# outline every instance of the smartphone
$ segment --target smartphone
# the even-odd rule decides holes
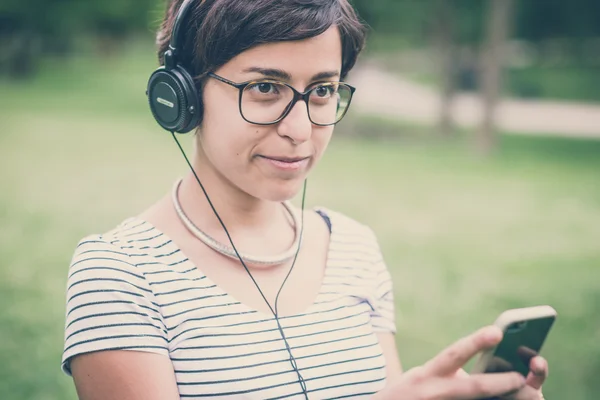
[[[518,372],[526,377],[529,372],[530,361],[539,354],[544,343],[557,317],[557,312],[549,305],[507,310],[498,317],[495,323],[504,333],[503,339],[496,347],[481,353],[470,373]]]

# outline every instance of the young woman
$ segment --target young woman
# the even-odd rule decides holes
[[[544,359],[534,358],[527,381],[515,373],[468,376],[460,367],[478,352],[499,342],[501,333],[489,327],[455,343],[424,366],[402,373],[396,350],[392,283],[374,234],[367,226],[329,209],[298,210],[287,201],[300,192],[310,171],[324,154],[334,129],[349,108],[355,88],[343,83],[364,44],[364,29],[347,0],[171,0],[158,36],[159,58],[166,66],[155,72],[148,83],[148,95],[153,115],[163,127],[174,132],[195,131],[195,149],[188,173],[161,199],[139,215],[124,221],[108,232],[83,238],[76,249],[69,272],[63,371],[73,376],[80,399],[174,400],[180,398],[293,398],[470,399],[507,395],[513,399],[540,400],[539,389],[548,371]]]

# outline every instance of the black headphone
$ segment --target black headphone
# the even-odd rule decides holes
[[[182,22],[194,0],[185,0],[179,9],[174,24],[168,49],[164,55],[164,65],[153,72],[149,79],[146,91],[151,111],[155,119],[161,127],[171,132],[184,133],[190,132],[199,124],[202,114],[201,98],[195,86],[192,76],[178,61],[178,45]]]

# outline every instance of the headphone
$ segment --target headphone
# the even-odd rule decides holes
[[[190,132],[199,124],[202,114],[201,99],[191,74],[178,61],[178,46],[183,22],[194,0],[185,0],[180,7],[174,23],[168,50],[164,54],[164,65],[155,70],[151,75],[147,85],[146,93],[151,111],[155,119],[162,128],[171,132],[184,133]]]

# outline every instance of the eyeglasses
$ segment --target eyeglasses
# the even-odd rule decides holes
[[[239,110],[243,119],[250,123],[260,125],[270,125],[278,123],[286,117],[299,100],[303,100],[307,107],[309,119],[313,124],[320,126],[327,126],[337,124],[344,116],[349,108],[355,88],[343,82],[319,82],[312,84],[303,94],[286,83],[270,79],[253,80],[241,83],[236,83],[210,72],[208,76],[239,89]]]

